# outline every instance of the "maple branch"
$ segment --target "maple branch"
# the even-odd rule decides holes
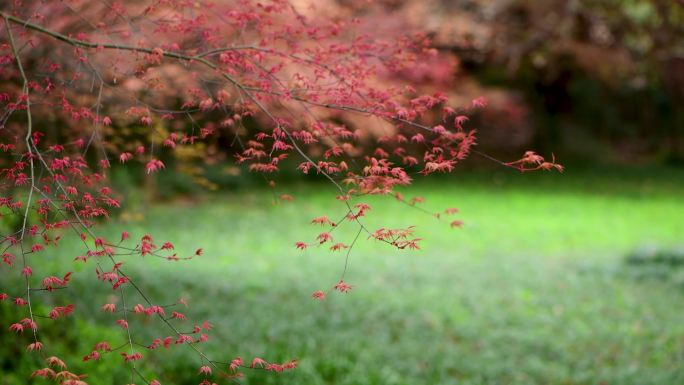
[[[13,51],[24,82],[24,88],[27,98],[28,130],[26,138],[31,169],[31,187],[29,191],[29,199],[24,217],[24,224],[21,231],[22,240],[25,232],[30,204],[34,189],[40,191],[35,185],[33,155],[31,139],[32,131],[32,121],[28,97],[28,81],[16,50],[9,22],[21,25],[26,28],[40,32],[71,45],[92,48],[101,48],[133,51],[157,55],[158,51],[152,49],[115,44],[97,44],[71,38],[67,36],[15,17],[0,11],[0,15],[4,18]],[[122,270],[118,269],[119,274],[126,278],[148,305],[153,303],[134,281],[129,278]],[[190,61],[196,60],[193,56],[164,51],[163,56]],[[91,237],[96,238],[95,235],[80,217],[73,207],[72,213],[83,228]],[[177,336],[181,335],[177,328],[159,314],[158,316]],[[37,148],[35,154],[51,175],[55,176]],[[211,362],[209,358],[193,344],[187,345],[204,359]],[[218,68],[204,59],[196,59],[198,61],[215,69]],[[27,302],[31,316],[33,322],[33,315],[30,304],[30,294],[28,294]],[[56,180],[59,189],[66,194],[66,190],[60,182]],[[27,276],[26,277],[28,293],[31,289]],[[235,85],[240,83],[226,75]],[[26,257],[21,243],[22,257]],[[129,344],[132,349],[132,342],[129,335]],[[34,337],[37,342],[36,332],[34,328]],[[133,371],[138,371],[133,363]],[[115,263],[110,254],[111,262]],[[123,291],[121,293],[123,301]]]
[[[33,187],[35,187],[35,169],[33,159],[33,154],[31,148],[31,138],[33,126],[28,84],[29,82],[23,67],[13,36],[8,18],[3,13],[6,28],[11,49],[14,56],[23,81],[22,91],[25,96],[27,119],[27,132],[25,138],[25,142],[27,147],[30,169],[31,188],[27,197],[20,238],[20,246],[22,257],[23,269],[27,291],[27,303],[29,311],[29,315],[32,323],[31,327],[33,334],[34,342],[38,342],[36,326],[31,301],[31,286],[28,272],[30,268],[27,263],[26,252],[24,249],[24,241],[29,213],[33,197]]]

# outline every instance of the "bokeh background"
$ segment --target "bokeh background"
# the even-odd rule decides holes
[[[398,80],[421,87],[445,90],[457,106],[484,95],[490,104],[469,123],[479,131],[479,151],[500,159],[514,159],[529,148],[554,157],[567,168],[565,174],[539,173],[522,174],[475,155],[450,175],[416,179],[415,185],[401,192],[408,197],[424,197],[421,207],[430,212],[458,206],[463,227],[457,229],[388,198],[372,197],[369,227],[416,225],[425,246],[419,251],[399,252],[362,238],[352,252],[347,280],[355,287],[348,295],[332,295],[322,303],[310,299],[311,292],[333,285],[344,267],[344,256],[321,249],[296,250],[293,243],[316,235],[308,221],[319,215],[342,216],[345,208],[335,203],[335,190],[324,181],[283,167],[274,189],[261,178],[230,162],[233,153],[228,136],[214,145],[164,154],[169,169],[151,178],[135,167],[113,167],[110,177],[125,199],[117,218],[101,230],[116,239],[123,228],[173,241],[179,251],[203,247],[206,255],[183,266],[150,259],[133,263],[133,273],[162,304],[186,296],[192,305],[185,311],[195,319],[209,319],[216,329],[206,348],[214,357],[257,356],[278,362],[298,357],[300,368],[287,374],[249,373],[244,384],[639,384],[684,384],[684,29],[684,2],[676,0],[389,0],[368,2],[327,0],[306,11],[342,18],[369,17],[379,32],[407,28],[425,30],[432,38],[439,54]],[[121,334],[98,309],[109,291],[95,280],[81,279],[74,282],[78,309],[94,309],[88,317],[74,317],[42,332],[47,342],[59,340],[60,356],[73,359],[72,371],[90,371],[90,384],[124,384],[131,378],[118,357],[105,358],[99,365],[78,362],[93,338],[117,340]],[[24,384],[35,365],[21,341],[6,330],[0,331],[0,385]],[[198,383],[198,358],[179,348],[149,356],[142,371],[161,374],[176,384]],[[156,140],[134,123],[117,129],[116,141]],[[16,308],[1,303],[0,325],[16,318]],[[68,246],[46,263],[72,263]],[[1,283],[10,285],[15,276],[0,268]],[[340,229],[339,239],[354,239],[354,229]],[[294,196],[292,203],[273,199],[283,193]],[[76,267],[76,276],[93,275],[87,268]],[[156,330],[140,323],[141,337]]]

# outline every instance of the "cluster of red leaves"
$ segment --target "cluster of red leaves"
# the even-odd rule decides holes
[[[325,228],[311,243],[296,242],[297,249],[324,245],[331,251],[346,251],[344,273],[331,290],[346,294],[353,288],[344,279],[351,251],[362,233],[397,249],[420,249],[414,227],[369,229],[364,222],[372,207],[357,200],[369,195],[393,194],[401,204],[441,217],[418,206],[422,198],[405,199],[394,188],[410,185],[414,176],[451,172],[476,146],[475,130],[466,129],[467,112],[487,105],[483,98],[459,109],[451,108],[444,93],[424,92],[394,83],[393,74],[406,74],[423,55],[434,52],[421,34],[397,35],[387,41],[359,31],[370,31],[373,26],[360,20],[332,21],[282,0],[264,1],[236,0],[222,4],[157,0],[128,3],[92,2],[72,5],[51,1],[32,8],[18,1],[0,7],[5,33],[0,40],[0,214],[14,229],[1,237],[3,274],[19,274],[22,286],[1,288],[0,299],[25,309],[26,317],[7,326],[10,331],[27,334],[27,350],[42,355],[48,364],[32,374],[69,385],[85,384],[83,375],[70,372],[63,360],[46,354],[51,349],[40,341],[38,321],[47,327],[76,312],[69,284],[74,279],[96,279],[116,294],[100,307],[122,330],[119,341],[98,341],[90,352],[83,352],[83,361],[93,362],[117,355],[145,384],[160,384],[158,380],[145,378],[135,365],[157,348],[187,347],[199,355],[201,376],[241,377],[243,369],[259,369],[278,373],[296,368],[297,360],[276,364],[255,357],[248,366],[239,357],[224,363],[210,359],[201,349],[212,327],[207,321],[183,331],[189,317],[175,309],[185,301],[164,305],[153,302],[140,282],[125,271],[130,259],[153,257],[171,261],[187,261],[202,255],[203,249],[178,254],[171,242],[158,243],[147,233],[137,241],[125,230],[118,241],[97,236],[97,224],[110,219],[122,200],[107,184],[112,157],[123,167],[138,166],[146,175],[164,171],[171,153],[200,144],[217,147],[231,137],[236,164],[245,164],[249,170],[271,176],[287,166],[322,176],[335,186],[344,215],[336,222],[324,215],[310,221]],[[73,250],[74,263],[94,265],[94,274],[53,271],[40,257],[63,245],[64,236],[81,241],[81,249]],[[529,151],[518,161],[502,164],[522,171],[563,168]],[[358,232],[353,241],[334,242],[333,231],[342,225],[355,227]],[[135,330],[146,326],[160,329],[151,344],[139,341]],[[143,130],[144,134],[132,140],[122,139],[120,131]],[[55,304],[47,314],[36,314],[36,304]],[[312,297],[323,301],[327,292],[315,291]],[[292,201],[291,195],[281,194],[279,200]],[[446,209],[444,215],[456,214],[456,209]],[[451,227],[461,227],[461,221],[451,221]],[[83,318],[92,309],[78,310]],[[131,307],[132,297],[142,302]],[[296,157],[296,167],[286,161]]]

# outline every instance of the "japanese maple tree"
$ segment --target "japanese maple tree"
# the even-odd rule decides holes
[[[127,166],[138,164],[145,174],[167,172],[162,154],[207,143],[233,155],[235,161],[272,183],[272,175],[293,163],[301,173],[320,175],[336,189],[330,201],[346,209],[343,218],[330,218],[324,213],[310,221],[324,229],[307,240],[293,240],[292,248],[317,247],[345,253],[347,260],[358,237],[365,236],[398,249],[417,249],[421,243],[413,228],[369,228],[363,220],[373,209],[362,200],[367,195],[385,195],[415,208],[421,198],[405,199],[394,187],[410,185],[414,176],[450,172],[475,149],[475,130],[467,128],[469,110],[486,107],[485,99],[477,99],[467,106],[450,106],[445,93],[421,93],[418,86],[401,84],[401,75],[423,66],[423,57],[437,55],[421,33],[377,34],[372,22],[348,18],[326,18],[311,8],[281,0],[188,1],[180,0],[117,2],[75,0],[54,2],[16,0],[0,6],[4,31],[0,40],[0,172],[2,216],[13,228],[2,236],[2,268],[23,278],[20,286],[0,286],[0,301],[12,301],[25,316],[2,327],[16,333],[30,354],[40,355],[46,363],[32,374],[66,384],[85,384],[87,373],[76,373],[41,340],[41,331],[64,317],[86,317],[94,311],[110,314],[111,326],[121,328],[121,341],[92,341],[93,349],[82,352],[83,360],[96,362],[107,355],[116,355],[142,383],[160,384],[138,370],[152,349],[191,349],[197,356],[198,376],[203,383],[242,376],[246,370],[259,369],[276,372],[294,369],[298,361],[272,362],[268,358],[208,357],[201,346],[211,336],[209,320],[194,321],[175,304],[159,304],[125,267],[130,258],[152,257],[184,262],[203,255],[202,244],[191,250],[176,250],[171,240],[159,240],[165,235],[124,232],[115,240],[100,236],[97,225],[109,220],[121,203],[120,196],[109,186],[108,171],[114,162]],[[100,309],[79,309],[67,300],[45,314],[36,313],[36,303],[50,303],[82,294],[69,292],[72,279],[97,279],[117,297],[102,298]],[[86,264],[88,274],[72,275],[73,266],[63,265],[61,271],[50,271],[43,262],[51,249],[63,247],[65,237],[79,238],[82,247],[71,250],[75,264]],[[530,151],[519,160],[500,164],[520,170],[563,169]],[[150,341],[140,341],[129,321],[136,317],[149,317],[158,337]],[[353,287],[345,281],[345,271],[338,282],[330,282],[330,289],[315,291],[311,297],[321,301],[333,291],[348,293]],[[342,226],[356,228],[355,239],[336,239],[334,230]],[[144,128],[134,140],[121,140],[123,130],[132,127]],[[136,305],[128,300],[133,294],[144,301]],[[451,216],[458,210],[447,209],[438,215]],[[452,228],[462,224],[453,219]]]

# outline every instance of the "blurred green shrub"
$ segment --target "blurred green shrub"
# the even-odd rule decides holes
[[[656,279],[661,280],[675,284],[684,288],[684,249],[664,249],[657,247],[643,247],[630,252],[624,259],[624,264],[630,275],[636,279]]]

